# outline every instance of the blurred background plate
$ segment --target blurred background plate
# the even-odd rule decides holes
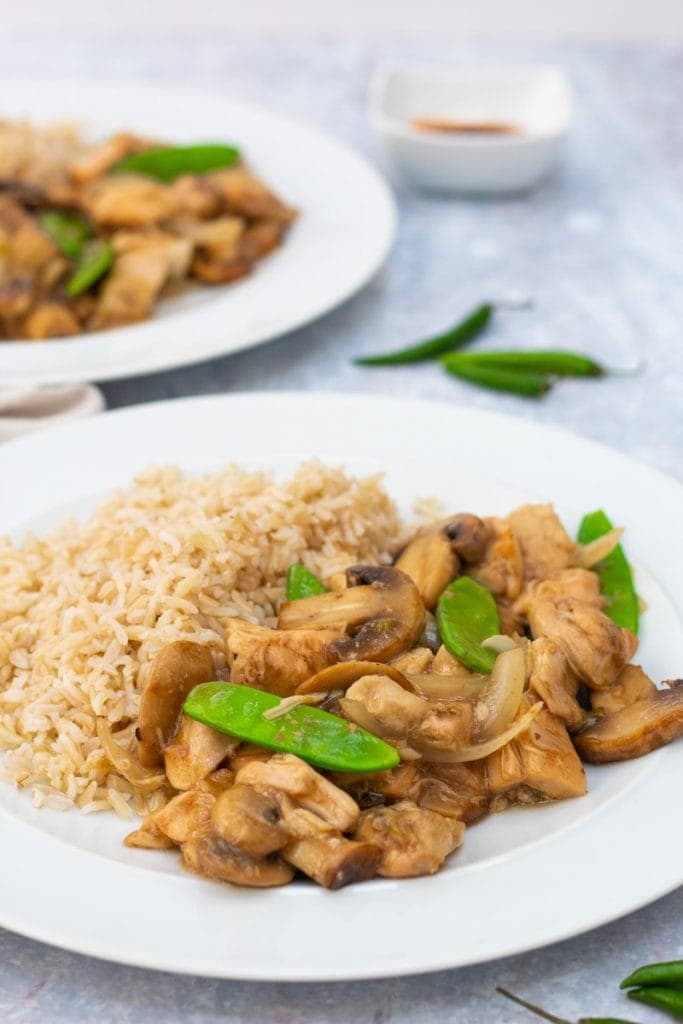
[[[204,288],[164,301],[146,322],[74,338],[44,342],[0,342],[0,381],[9,386],[128,377],[200,361],[253,346],[306,324],[337,306],[368,282],[386,258],[395,234],[396,214],[393,198],[382,178],[366,162],[340,143],[294,120],[227,96],[155,85],[109,82],[16,80],[0,83],[0,118],[26,118],[36,122],[67,121],[78,123],[94,139],[123,128],[171,141],[224,141],[237,143],[249,164],[289,203],[299,208],[300,216],[280,249],[261,262],[250,277],[230,285]]]

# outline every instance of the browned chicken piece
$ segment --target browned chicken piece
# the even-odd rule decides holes
[[[511,528],[502,520],[493,518],[485,520],[491,532],[491,539],[481,559],[469,571],[469,575],[490,591],[496,599],[507,602],[515,600],[520,594],[524,577],[524,567],[521,548]]]
[[[214,879],[248,887],[265,888],[288,884],[294,876],[294,869],[275,855],[260,859],[251,857],[226,841],[216,832],[212,830],[195,837],[182,845],[183,862],[189,869]]]
[[[468,700],[429,701],[405,690],[392,680],[381,676],[365,676],[352,685],[341,703],[345,714],[352,718],[352,712],[347,701],[352,701],[362,706],[381,727],[383,734],[391,737],[395,741],[410,744],[415,742],[442,747],[456,747],[465,746],[470,742],[473,728],[473,706]]]
[[[433,874],[438,871],[447,856],[461,845],[466,826],[461,822],[419,807],[409,801],[402,801],[392,806],[372,808],[362,813],[354,835],[355,839],[377,846],[382,851],[377,873],[385,877],[400,878]]]
[[[242,243],[242,255],[247,262],[251,263],[262,258],[279,247],[285,234],[286,225],[276,220],[268,220],[264,219],[254,221],[247,226]]]
[[[207,284],[226,284],[238,280],[251,272],[251,263],[240,257],[226,259],[214,256],[202,251],[197,251],[192,260],[190,270],[192,276]]]
[[[231,680],[236,683],[266,690],[281,696],[293,695],[299,684],[315,674],[334,660],[329,653],[330,644],[342,636],[344,632],[338,629],[317,629],[313,628],[276,630],[252,624],[236,618],[226,620],[226,650]]]
[[[431,666],[431,672],[434,674],[468,677],[472,674],[444,645],[441,645],[435,656]]]
[[[599,609],[604,607],[604,599],[601,593],[599,577],[593,571],[581,568],[571,568],[562,571],[554,577],[532,584],[525,592],[518,603],[519,610],[523,612],[529,599],[539,597],[554,600],[561,600],[567,598],[572,598],[591,605]]]
[[[218,797],[211,810],[211,817],[214,828],[223,839],[253,857],[260,858],[281,849],[291,838],[283,826],[281,812],[277,800],[273,795],[259,792],[252,787],[238,783]]]
[[[594,710],[607,714],[617,711],[634,703],[651,697],[656,693],[657,687],[640,666],[630,664],[625,666],[611,686],[606,689],[591,691],[591,705]]]
[[[165,283],[172,277],[176,276],[181,256],[188,252],[186,240],[152,238],[118,257],[103,284],[89,326],[93,329],[109,328],[139,321],[148,316]]]
[[[218,196],[227,211],[252,220],[261,218],[287,225],[296,218],[296,211],[288,207],[243,165],[215,171],[205,175],[205,180]]]
[[[48,235],[40,229],[34,219],[9,197],[0,195],[0,284],[6,284],[24,279],[40,282],[41,275],[47,266],[59,256],[59,251]]]
[[[169,850],[174,848],[178,845],[162,832],[154,823],[154,815],[150,814],[144,818],[139,828],[134,830],[125,836],[123,841],[125,846],[129,848],[160,850]]]
[[[96,225],[106,228],[148,228],[170,219],[178,214],[178,200],[169,186],[140,175],[122,174],[94,180],[83,188],[80,200],[85,211]]]
[[[446,817],[453,818],[469,824],[483,817],[488,811],[491,797],[486,776],[485,763],[481,761],[467,764],[444,764],[422,763],[422,776],[416,801],[420,807],[434,811]]]
[[[205,181],[203,176],[187,175],[181,175],[169,186],[178,209],[178,216],[202,220],[215,216],[218,212],[220,207],[220,200],[214,189]]]
[[[195,247],[190,269],[192,275],[210,283],[226,283],[247,274],[251,268],[251,261],[244,255],[243,242],[245,227],[244,219],[227,215],[209,221],[196,223],[187,229],[188,236],[192,241]]]
[[[683,734],[683,682],[671,689],[656,690],[653,694],[601,717],[593,724],[574,737],[575,746],[583,759],[592,763],[607,763],[640,757],[669,743]]]
[[[36,297],[37,290],[35,281],[25,278],[8,281],[0,284],[0,319],[17,322],[28,313]],[[2,258],[0,255],[0,279],[3,275],[2,264]]]
[[[216,797],[232,786],[234,779],[234,772],[231,768],[221,767],[208,775],[197,784],[197,789],[204,792],[207,792]]]
[[[118,257],[134,250],[147,249],[150,245],[155,245],[166,252],[168,259],[168,277],[172,279],[181,278],[186,275],[192,256],[193,246],[191,240],[156,228],[144,231],[137,231],[126,229],[121,229],[113,233],[110,240]]]
[[[37,305],[24,320],[21,328],[22,336],[30,340],[42,340],[50,338],[72,336],[80,333],[81,329],[79,322],[73,312],[62,303],[46,301]]]
[[[219,767],[228,757],[235,753],[240,741],[183,715],[179,730],[164,752],[165,771],[170,784],[177,790],[192,790]]]
[[[392,660],[391,665],[403,673],[424,673],[429,671],[434,661],[434,655],[429,648],[423,647],[417,647],[412,650],[404,653]]]
[[[412,761],[402,763],[386,771],[363,774],[341,772],[331,774],[331,780],[341,788],[350,793],[362,809],[406,799],[417,801],[423,777],[423,762]]]
[[[265,762],[252,761],[238,771],[235,779],[236,785],[248,785],[265,794],[284,793],[305,809],[317,815],[339,832],[343,832],[353,828],[360,810],[352,798],[298,757],[287,754],[276,754]]]
[[[601,689],[611,686],[625,665],[630,661],[638,646],[637,638],[629,630],[615,625],[600,609],[589,603],[571,598],[552,599],[532,593],[528,603],[527,615],[534,638],[545,637],[553,641],[560,649],[579,679],[592,688]]]
[[[550,712],[556,716],[565,724],[569,731],[576,731],[585,723],[585,713],[576,700],[579,686],[578,679],[561,650],[554,642],[546,638],[540,638],[533,641],[528,649],[531,660],[531,671],[528,688],[539,696]]]
[[[216,802],[216,797],[205,791],[194,790],[179,794],[171,799],[168,803],[150,816],[154,826],[176,844],[181,844],[188,841],[205,830],[209,826],[212,810]]]
[[[486,765],[489,788],[493,794],[508,794],[512,800],[527,802],[529,793],[536,799],[562,799],[584,795],[587,789],[585,772],[564,724],[544,707],[536,716],[528,729],[504,746],[487,757]],[[536,698],[526,694],[522,700],[517,717],[527,712]]]
[[[79,185],[104,175],[112,166],[127,156],[149,148],[149,142],[129,133],[121,132],[110,137],[102,143],[88,149],[69,165],[68,171],[70,178]]]
[[[525,582],[546,579],[571,566],[575,560],[578,546],[567,533],[551,505],[547,504],[521,506],[508,515],[506,520],[520,545],[523,557]]]
[[[347,839],[340,835],[330,835],[325,837],[294,840],[282,849],[282,856],[289,863],[325,888],[336,890],[350,884],[367,880],[375,876],[381,859],[381,850],[371,843]]]

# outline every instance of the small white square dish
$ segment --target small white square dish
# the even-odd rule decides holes
[[[380,65],[370,86],[369,107],[371,122],[390,157],[412,184],[429,190],[481,194],[519,192],[535,187],[556,163],[571,120],[571,91],[567,78],[559,68],[452,70],[402,65]]]

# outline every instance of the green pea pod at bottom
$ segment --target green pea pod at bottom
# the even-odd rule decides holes
[[[630,999],[661,1010],[667,1013],[676,1020],[683,1021],[683,991],[679,989],[669,988],[661,986],[648,986],[628,991],[627,995]]]
[[[314,765],[329,770],[355,772],[368,772],[386,770],[400,763],[396,749],[379,738],[340,717],[307,705],[296,706],[277,718],[265,718],[264,713],[276,708],[282,699],[268,692],[232,683],[208,682],[194,688],[185,700],[184,711],[187,716],[215,729],[274,751],[293,754]]]
[[[77,262],[76,268],[66,287],[67,293],[70,297],[75,297],[86,291],[99,281],[113,266],[115,258],[115,251],[110,242],[100,239],[93,239],[84,244]]]

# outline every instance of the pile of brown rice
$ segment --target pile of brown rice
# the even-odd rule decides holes
[[[171,640],[191,639],[211,645],[218,666],[224,667],[224,620],[231,615],[272,626],[283,593],[286,567],[299,559],[324,578],[354,562],[385,562],[400,540],[401,526],[395,507],[375,477],[356,479],[315,462],[303,465],[288,483],[278,484],[266,473],[245,473],[232,465],[220,473],[191,478],[174,468],[154,470],[139,476],[130,490],[116,494],[83,523],[70,521],[47,537],[28,536],[19,547],[6,538],[0,539],[0,749],[8,750],[0,776],[20,787],[32,787],[34,803],[62,809],[76,805],[86,812],[112,808],[125,817],[164,800],[161,792],[145,798],[111,769],[96,735],[96,717],[102,716],[117,730],[116,739],[131,744],[139,699],[139,681],[158,648]]]

